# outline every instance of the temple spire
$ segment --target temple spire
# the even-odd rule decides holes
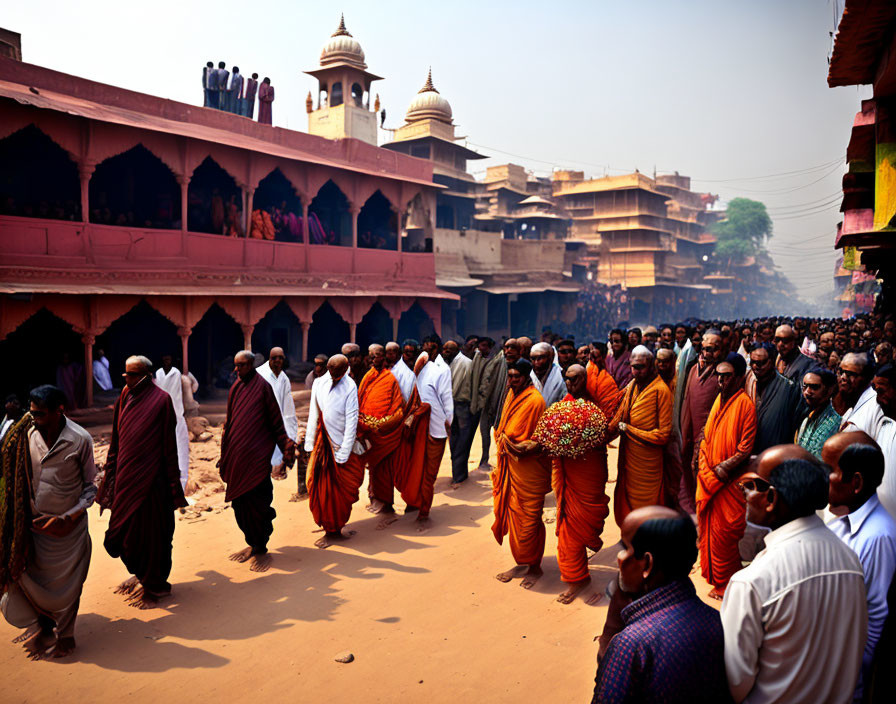
[[[334,37],[339,36],[352,36],[348,31],[345,25],[344,18],[344,14],[341,14],[340,21],[339,25],[336,31],[332,36]]]
[[[433,92],[438,93],[437,89],[433,86],[431,74],[431,68],[430,66],[427,77],[426,82],[422,88],[417,93],[429,92]]]

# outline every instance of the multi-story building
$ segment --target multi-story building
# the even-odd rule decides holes
[[[93,348],[102,348],[111,363],[114,380],[128,354],[145,354],[156,362],[162,354],[174,354],[202,383],[211,383],[238,349],[284,347],[293,363],[336,350],[348,339],[362,344],[424,334],[441,328],[442,303],[458,297],[436,287],[435,255],[418,244],[422,234],[435,230],[436,194],[432,163],[375,146],[375,113],[370,109],[369,90],[375,76],[367,72],[363,52],[342,24],[323,50],[316,75],[329,100],[308,115],[311,135],[260,124],[243,117],[125,90],[0,56],[0,362],[4,390],[24,392],[31,386],[53,380],[59,363],[82,365],[85,382],[81,403],[91,400]]]

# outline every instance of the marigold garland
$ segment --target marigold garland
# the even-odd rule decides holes
[[[550,456],[558,457],[577,458],[605,442],[607,428],[606,418],[597,405],[585,399],[579,399],[571,401],[560,401],[545,410],[538,422],[532,438],[538,442]]]
[[[367,414],[361,413],[359,416],[359,422],[374,430],[378,429],[389,421],[395,416],[392,415],[382,418],[377,418]]]

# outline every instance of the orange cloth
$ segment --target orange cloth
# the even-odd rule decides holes
[[[600,369],[592,362],[587,363],[587,390],[589,394],[604,414],[607,419],[613,418],[623,394],[618,388],[614,379],[605,369]]]
[[[269,213],[261,209],[257,209],[252,212],[251,217],[250,238],[271,240],[275,239],[275,229]]]
[[[406,407],[401,439],[398,449],[393,455],[393,478],[395,486],[408,506],[419,508],[421,516],[427,516],[431,507],[434,491],[433,487],[441,456],[444,451],[445,439],[430,438],[428,434],[431,405],[421,402],[418,390],[415,385]],[[438,453],[438,461],[434,460]]]
[[[634,380],[628,384],[611,426],[623,421],[627,426],[626,431],[620,435],[617,481],[614,497],[614,515],[617,525],[621,526],[624,519],[632,510],[645,506],[664,504],[665,492],[663,483],[664,465],[663,459],[664,449],[672,434],[672,397],[669,386],[657,375],[641,392]]]
[[[392,372],[385,368],[379,371],[372,367],[364,376],[359,387],[359,408],[358,437],[370,442],[370,447],[361,457],[362,463],[366,465],[370,474],[369,487],[369,495],[389,505],[393,504],[392,456],[401,441],[403,413],[403,400],[398,383]],[[370,418],[385,421],[375,429],[367,424]]]
[[[747,457],[752,450],[756,434],[756,416],[754,404],[741,389],[722,406],[721,394],[714,400],[705,428],[703,441],[700,447],[697,481],[696,502],[699,530],[699,545],[702,574],[707,581],[719,590],[724,590],[731,576],[742,567],[738,546],[745,529],[745,502],[742,492],[733,479],[724,484],[712,470],[718,464],[738,454]]]
[[[306,482],[309,498],[309,505],[315,522],[327,532],[339,532],[349,519],[353,504],[359,499],[359,489],[363,481],[363,466],[358,456],[352,452],[347,462],[341,465],[336,463],[330,440],[321,418],[319,422],[313,450],[308,463]]]
[[[492,481],[495,520],[492,529],[498,544],[502,544],[504,536],[509,534],[511,552],[517,565],[540,565],[544,552],[546,531],[542,518],[544,497],[551,489],[551,474],[549,462],[545,458],[537,456],[516,457],[507,448],[507,441],[519,443],[530,439],[545,408],[544,398],[531,384],[517,397],[511,389],[507,394],[499,423],[495,431],[497,450],[497,465],[491,476]]]

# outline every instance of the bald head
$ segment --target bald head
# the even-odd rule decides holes
[[[686,578],[697,557],[696,529],[692,520],[687,516],[662,506],[647,506],[635,510],[626,516],[621,527],[623,550],[617,556],[619,571],[619,584],[622,590],[631,595],[642,595],[673,581]]]
[[[763,479],[768,480],[773,469],[784,462],[790,460],[806,460],[817,464],[818,460],[811,453],[801,446],[794,444],[785,444],[771,447],[760,453],[756,458],[753,469],[756,474]]]
[[[511,338],[504,343],[503,347],[504,355],[508,365],[514,364],[521,358],[521,347],[517,339]]]
[[[822,449],[822,460],[832,467],[836,467],[844,450],[854,444],[865,445],[877,448],[879,447],[875,440],[869,435],[862,431],[854,431],[852,432],[843,432],[837,433],[829,437],[825,442]]]
[[[234,358],[234,361],[237,365],[241,362],[250,362],[254,363],[255,356],[253,352],[249,350],[242,350],[237,352]]]
[[[397,342],[391,341],[385,345],[385,361],[387,368],[390,368],[396,364],[401,357],[401,347]]]
[[[522,336],[517,338],[519,344],[521,349],[521,353],[523,357],[528,358],[531,350],[533,346],[533,340],[526,336]]]
[[[637,358],[653,360],[653,354],[646,346],[642,345],[636,345],[632,350],[630,354],[631,358]]]
[[[254,373],[255,363],[254,353],[250,350],[240,350],[234,357],[235,370],[239,377],[244,380],[248,379]]]
[[[460,352],[460,346],[455,340],[448,340],[443,344],[442,355],[445,360],[450,363],[455,359]]]
[[[584,398],[587,392],[586,386],[587,378],[587,374],[584,366],[576,363],[569,366],[564,374],[565,379],[568,392],[575,398]]]
[[[270,351],[268,364],[273,373],[278,376],[285,366],[286,358],[284,350],[280,347],[273,347]]]
[[[329,358],[327,365],[328,372],[329,372],[334,384],[340,380],[341,380],[348,370],[349,364],[348,358],[342,354],[337,354]]]
[[[368,354],[372,356],[378,353],[384,353],[385,349],[383,345],[375,343],[368,346]]]
[[[675,360],[675,354],[673,350],[669,348],[660,348],[656,354],[656,360],[660,361]]]

